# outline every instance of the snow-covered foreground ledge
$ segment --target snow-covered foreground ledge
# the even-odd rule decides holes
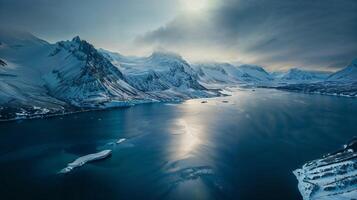
[[[304,200],[346,200],[357,199],[357,137],[348,144],[344,146],[344,148],[334,153],[326,155],[321,159],[314,160],[303,165],[301,169],[298,169],[293,172],[298,180],[298,188]]]
[[[86,155],[78,158],[74,161],[68,164],[66,168],[62,169],[59,173],[67,173],[78,167],[82,166],[87,163],[90,162],[98,160],[104,159],[110,156],[112,152],[112,150],[104,150],[102,151],[97,153],[91,154]]]

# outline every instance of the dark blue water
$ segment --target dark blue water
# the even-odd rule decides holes
[[[254,91],[247,90],[236,92],[233,96],[208,100],[208,104],[202,104],[200,100],[193,100],[178,104],[148,104],[122,109],[84,113],[47,119],[0,123],[0,199],[154,199],[242,199],[252,200],[259,199],[286,200],[301,199],[297,186],[297,182],[292,172],[306,162],[338,148],[357,133],[357,103],[355,99],[291,93],[272,90],[260,90]],[[96,152],[105,149],[113,149],[113,155],[105,160],[87,164],[65,175],[57,173],[77,157]],[[128,138],[125,142],[115,146],[108,144],[122,138]],[[222,100],[229,100],[224,104]]]

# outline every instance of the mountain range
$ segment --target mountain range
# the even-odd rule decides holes
[[[308,71],[297,69],[292,69],[286,72],[268,72],[260,66],[243,64],[235,65],[228,63],[189,63],[179,55],[170,52],[158,51],[147,57],[130,57],[102,49],[97,49],[93,45],[77,36],[71,40],[63,41],[52,44],[38,38],[27,32],[19,31],[0,30],[0,120],[47,116],[87,110],[134,105],[139,103],[167,101],[180,101],[191,98],[212,97],[222,95],[219,90],[225,87],[244,85],[259,87],[268,87],[295,91],[328,93],[339,94],[347,96],[356,96],[357,60],[353,61],[347,68],[335,73]]]

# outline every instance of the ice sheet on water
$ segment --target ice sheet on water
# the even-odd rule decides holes
[[[118,144],[122,143],[127,140],[126,139],[126,138],[122,138],[120,139],[115,143]]]
[[[78,167],[82,166],[87,163],[90,162],[98,160],[104,159],[110,156],[112,152],[112,150],[104,150],[97,153],[89,154],[78,158],[72,162],[68,164],[66,168],[62,169],[59,173],[68,173],[74,169]]]

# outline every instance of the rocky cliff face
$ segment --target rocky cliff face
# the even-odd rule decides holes
[[[53,69],[51,73],[45,75],[46,85],[49,88],[50,94],[58,98],[78,106],[91,106],[91,104],[98,106],[102,103],[108,102],[113,100],[126,101],[138,98],[144,98],[144,96],[138,91],[127,83],[119,69],[114,66],[92,46],[92,45],[76,36],[72,41],[58,42],[56,48],[49,56],[61,62]]]

